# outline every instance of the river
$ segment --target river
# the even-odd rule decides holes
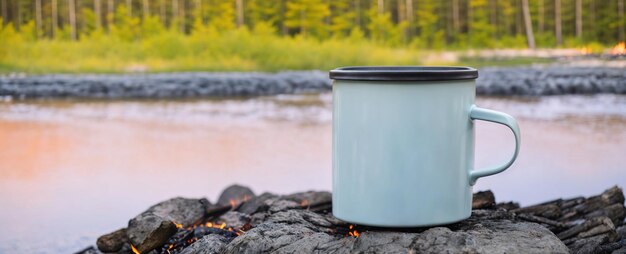
[[[94,244],[97,236],[125,226],[128,220],[151,205],[174,196],[207,197],[214,202],[221,190],[234,182],[249,186],[258,194],[267,191],[281,194],[309,190],[331,190],[331,146],[332,96],[327,93],[302,95],[283,95],[242,99],[102,101],[61,100],[0,102],[0,226],[0,253],[47,253],[72,252]],[[493,189],[498,201],[517,201],[525,205],[556,198],[596,194],[614,185],[626,187],[626,95],[596,95],[586,96],[564,95],[536,97],[478,97],[478,106],[504,111],[518,118],[522,133],[522,146],[519,158],[512,168],[497,176],[480,179],[474,190]],[[503,126],[478,121],[476,135],[476,167],[487,166],[508,158],[513,149],[512,134]]]

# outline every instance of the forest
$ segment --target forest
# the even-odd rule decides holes
[[[420,62],[420,50],[463,50],[468,49],[586,47],[597,50],[624,40],[625,35],[624,0],[337,0],[46,0],[0,0],[2,22],[0,26],[0,71],[14,70],[33,71],[115,71],[135,65],[152,71],[183,70],[266,70],[325,68],[343,64],[414,64]]]

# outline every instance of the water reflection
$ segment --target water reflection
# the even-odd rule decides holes
[[[234,182],[250,185],[257,193],[265,191],[285,193],[310,189],[329,190],[331,185],[331,96],[327,94],[315,95],[290,95],[249,99],[177,101],[132,101],[110,102],[76,101],[0,102],[0,199],[6,209],[0,209],[0,223],[6,230],[0,231],[0,252],[71,252],[91,244],[98,235],[125,226],[128,219],[156,202],[175,196],[208,197],[214,201],[222,188]],[[508,112],[520,120],[523,142],[519,159],[513,168],[498,176],[481,179],[475,189],[494,189],[498,200],[516,200],[526,204],[563,196],[595,194],[612,185],[626,186],[626,172],[624,168],[626,144],[626,96],[599,95],[595,96],[563,96],[532,98],[480,98],[477,102],[480,106]],[[478,167],[494,164],[508,157],[513,148],[512,136],[507,129],[497,125],[480,122],[477,128],[476,161]]]

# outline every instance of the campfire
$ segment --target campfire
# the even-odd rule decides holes
[[[623,191],[617,187],[611,188],[599,195],[586,198],[559,199],[532,206],[522,207],[515,203],[496,203],[494,194],[489,190],[473,194],[472,217],[459,223],[437,227],[415,228],[384,228],[346,223],[332,216],[332,198],[329,192],[304,192],[287,195],[278,195],[267,193],[245,197],[242,192],[252,192],[240,186],[227,188],[215,205],[204,199],[173,198],[155,205],[129,221],[129,226],[100,237],[97,242],[98,249],[104,253],[158,253],[173,254],[177,253],[290,252],[391,252],[395,251],[414,252],[445,248],[455,252],[462,252],[468,248],[465,239],[480,243],[487,250],[519,248],[537,253],[550,252],[559,253],[586,248],[590,250],[603,250],[608,253],[626,246],[619,234],[626,215]],[[90,247],[79,253],[94,253],[95,248]],[[388,241],[394,239],[386,245],[368,244]],[[501,241],[515,235],[516,241]],[[442,239],[433,242],[428,239]],[[477,231],[477,227],[487,229]]]

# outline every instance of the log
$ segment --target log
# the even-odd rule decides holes
[[[540,216],[546,218],[553,219],[557,219],[562,216],[561,215],[561,210],[559,206],[555,203],[549,203],[551,204],[537,205],[516,209],[511,212],[513,212],[517,214],[530,214]]]
[[[615,227],[610,218],[606,217],[597,217],[589,220],[579,225],[573,227],[556,235],[557,237],[562,240],[568,239],[577,236],[582,233],[592,229],[598,226],[604,225],[606,227],[615,231]],[[591,236],[593,236],[590,234],[585,237],[584,235],[580,237],[585,238]]]
[[[487,209],[494,208],[495,206],[495,197],[492,191],[488,190],[486,191],[481,191],[473,194],[472,205],[472,209]]]

